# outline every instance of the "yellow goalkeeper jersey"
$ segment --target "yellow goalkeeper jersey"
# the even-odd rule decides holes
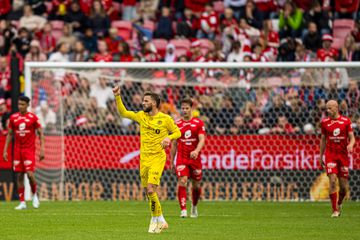
[[[141,160],[146,161],[148,154],[154,155],[155,154],[165,154],[165,152],[161,145],[162,140],[167,137],[168,137],[172,140],[179,138],[181,136],[181,132],[170,116],[159,111],[155,116],[150,116],[143,111],[135,112],[127,110],[124,105],[120,96],[116,96],[117,107],[120,114],[123,117],[131,119],[139,123],[140,125],[140,139],[141,143],[140,152]]]

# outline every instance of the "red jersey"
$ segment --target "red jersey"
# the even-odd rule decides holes
[[[41,126],[37,116],[34,114],[29,112],[23,115],[19,113],[15,113],[10,116],[9,127],[9,129],[12,129],[15,135],[15,149],[17,150],[21,149],[22,150],[27,149],[31,150],[35,150],[36,129],[40,128]]]
[[[205,32],[209,32],[212,28],[213,29],[216,31],[216,29],[219,23],[218,17],[215,11],[210,12],[212,13],[204,12],[203,12],[200,18],[200,23],[201,29],[205,31]]]
[[[338,57],[338,50],[334,48],[329,48],[331,49],[327,50],[323,48],[317,51],[317,56],[318,60],[323,61],[329,61],[326,59],[331,58],[333,58],[335,61]]]
[[[109,53],[104,54],[98,53],[96,53],[93,58],[94,62],[111,62],[113,60],[113,56]]]
[[[353,131],[351,124],[351,120],[348,118],[340,115],[337,119],[326,118],[322,120],[321,125],[322,132],[326,137],[326,152],[329,152],[345,154],[347,155],[348,136],[349,132]]]
[[[199,140],[199,135],[201,134],[205,134],[205,129],[203,121],[197,118],[192,118],[191,120],[187,121],[186,121],[182,119],[176,122],[176,123],[179,128],[181,132],[181,136],[177,141],[177,164],[184,164],[189,162],[187,161],[195,161],[191,159],[190,158],[190,153],[195,150],[198,144]],[[197,160],[196,158],[197,161],[200,161],[200,153]]]

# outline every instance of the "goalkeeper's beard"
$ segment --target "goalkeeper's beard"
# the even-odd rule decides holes
[[[152,111],[153,110],[152,106],[148,106],[150,107],[144,107],[143,110],[144,112],[148,113]]]

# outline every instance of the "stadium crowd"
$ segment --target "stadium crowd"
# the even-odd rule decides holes
[[[0,108],[2,121],[1,128],[6,129],[6,114],[11,89],[10,78],[10,60],[15,57],[19,59],[19,71],[23,71],[24,61],[76,62],[81,61],[112,62],[265,62],[356,61],[360,60],[360,39],[359,0],[292,0],[229,0],[213,2],[209,0],[101,0],[50,0],[46,1],[32,0],[0,0]],[[153,79],[164,79],[170,83],[183,83],[184,87],[170,86],[166,88],[139,81],[123,81],[122,92],[126,106],[133,110],[141,109],[141,94],[150,88],[163,96],[162,111],[170,114],[176,119],[179,115],[178,99],[187,95],[192,96],[196,107],[194,114],[200,116],[206,124],[210,134],[311,134],[319,132],[319,121],[325,114],[325,101],[331,98],[339,100],[341,112],[351,117],[356,131],[360,131],[360,117],[359,108],[360,94],[356,70],[338,69],[300,69],[282,72],[251,69],[235,69],[197,70],[183,70],[153,71]],[[57,133],[60,121],[59,93],[63,98],[63,116],[67,134],[137,134],[139,130],[137,125],[125,119],[118,120],[111,90],[112,78],[102,77],[91,78],[75,73],[64,73],[59,81],[55,73],[40,71],[35,73],[32,89],[34,109],[48,133]],[[198,87],[186,83],[217,83],[212,87]],[[125,75],[141,80],[141,74],[129,71]]]

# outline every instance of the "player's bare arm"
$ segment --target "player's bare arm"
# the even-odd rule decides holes
[[[321,135],[320,146],[320,157],[319,161],[320,165],[323,169],[325,168],[325,164],[323,158],[324,153],[326,145],[326,135],[324,134]]]
[[[171,142],[173,143],[172,144],[170,154],[170,163],[172,172],[176,173],[175,172],[175,165],[174,163],[177,150],[177,141],[175,140]]]
[[[40,140],[40,161],[41,161],[45,158],[44,149],[45,143],[44,136],[42,128],[38,128],[40,129],[37,129],[37,132],[39,136]]]
[[[8,133],[6,139],[5,148],[4,146],[3,154],[3,158],[6,163],[8,161],[8,157],[7,150],[10,143],[12,139],[13,134],[13,130],[9,128]]]
[[[200,152],[203,147],[204,147],[205,143],[205,135],[203,134],[199,134],[198,139],[199,137],[199,141],[195,150],[190,153],[190,158],[195,159],[197,159]]]
[[[347,145],[347,149],[348,153],[352,153],[353,152],[353,148],[355,143],[355,137],[353,132],[349,132],[348,135],[349,140],[349,144]]]

